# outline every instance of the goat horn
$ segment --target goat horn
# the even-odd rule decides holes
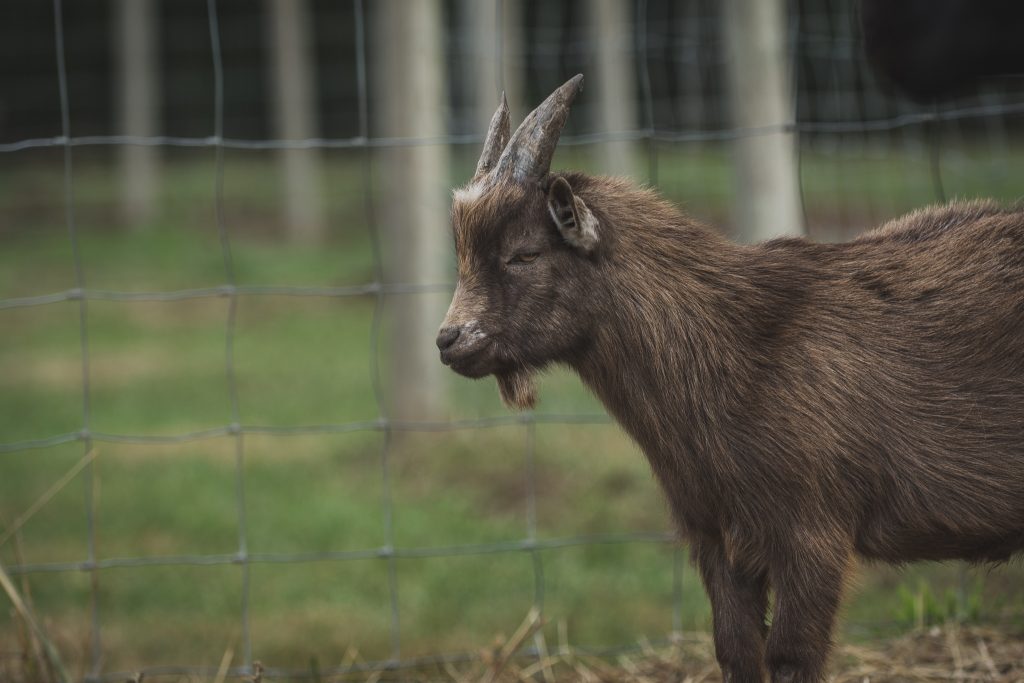
[[[482,177],[489,173],[495,165],[510,139],[510,121],[508,105],[504,91],[502,92],[501,100],[490,122],[486,136],[483,149],[474,174],[474,180]]]
[[[497,162],[493,174],[497,178],[511,177],[519,181],[538,180],[548,173],[555,148],[567,117],[571,103],[582,88],[583,76],[578,74],[554,91],[547,99],[525,118],[511,138]]]

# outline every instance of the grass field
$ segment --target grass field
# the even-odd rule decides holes
[[[226,297],[161,302],[88,301],[90,429],[110,434],[169,435],[223,426],[232,421],[224,358]],[[280,427],[372,421],[379,415],[373,391],[370,337],[374,298],[245,296],[239,299],[234,350],[241,424]],[[97,558],[233,554],[239,549],[235,439],[225,436],[177,444],[98,443],[92,485]],[[245,434],[243,470],[248,549],[252,554],[310,553],[378,548],[385,543],[380,431],[310,435]],[[435,547],[522,539],[528,530],[527,427],[514,425],[436,433],[404,433],[390,452],[395,547]],[[159,215],[146,230],[128,231],[116,225],[114,166],[100,154],[81,152],[76,163],[76,212],[86,284],[94,290],[163,291],[223,285],[224,272],[214,220],[212,154],[170,158],[162,187]],[[390,654],[390,596],[386,560],[372,559],[251,565],[249,594],[254,656],[270,666],[333,666],[353,647],[367,660]],[[106,569],[98,573],[105,671],[178,663],[216,665],[227,647],[241,652],[242,568],[222,565]],[[366,283],[374,276],[358,153],[328,153],[324,168],[333,233],[327,247],[296,247],[278,237],[281,196],[270,154],[229,151],[225,176],[226,215],[239,284],[338,285]],[[668,514],[641,454],[612,424],[539,424],[535,431],[538,539],[593,534],[667,531]],[[547,637],[556,642],[560,621],[574,644],[598,648],[664,637],[672,628],[673,551],[661,543],[629,543],[541,550]],[[478,556],[399,559],[396,568],[403,657],[478,648],[517,628],[534,597],[533,559],[522,551]],[[0,310],[0,443],[74,432],[82,427],[82,376],[78,302]],[[76,284],[63,209],[59,151],[47,150],[4,155],[0,169],[0,299],[62,291]],[[802,167],[812,234],[831,238],[935,199],[927,159],[842,150],[807,152]],[[846,608],[846,634],[854,639],[949,617],[957,612],[959,567],[863,568]],[[0,552],[4,564],[81,561],[87,557],[86,488],[91,479],[80,475],[43,507]],[[659,149],[658,180],[666,192],[709,220],[726,223],[731,195],[727,158],[719,149]],[[90,609],[89,574],[33,573],[20,581],[73,669],[85,659]],[[82,443],[0,454],[0,527],[5,528],[83,457]],[[1007,155],[993,164],[982,150],[967,149],[944,162],[947,194],[1017,199],[1024,155]],[[1024,571],[1016,566],[970,570],[963,588],[969,618],[998,621],[1024,614]],[[455,419],[505,415],[492,380],[474,382],[450,376],[446,412]],[[601,409],[566,372],[544,378],[540,413],[596,414]],[[709,611],[698,580],[686,564],[680,604],[684,630],[705,630]],[[10,654],[16,623],[5,608],[0,621],[0,657]],[[563,157],[566,165],[592,163],[582,151]],[[378,352],[385,371],[389,339]]]

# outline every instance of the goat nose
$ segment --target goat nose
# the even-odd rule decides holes
[[[441,329],[437,337],[436,342],[439,350],[443,351],[450,347],[458,338],[460,334],[460,328],[453,326]]]

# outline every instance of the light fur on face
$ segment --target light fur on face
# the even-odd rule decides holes
[[[453,200],[458,203],[470,204],[480,199],[486,188],[483,181],[475,181],[453,191]]]

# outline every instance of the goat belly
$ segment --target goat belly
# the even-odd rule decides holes
[[[916,533],[910,530],[898,531],[889,530],[881,534],[868,530],[857,537],[855,547],[859,555],[868,559],[897,564],[919,561],[965,560],[972,562],[1005,562],[1024,548],[1024,532],[1013,532],[994,535],[978,535],[966,536],[949,532]]]
[[[908,482],[904,482],[901,494],[875,500],[871,510],[866,513],[855,537],[855,549],[863,557],[896,563],[924,560],[938,561],[956,559],[980,562],[1001,562],[1024,550],[1024,490],[1008,496],[973,497],[965,490],[932,498],[926,489],[908,490]],[[1024,488],[1024,480],[1018,480],[1018,488]]]

